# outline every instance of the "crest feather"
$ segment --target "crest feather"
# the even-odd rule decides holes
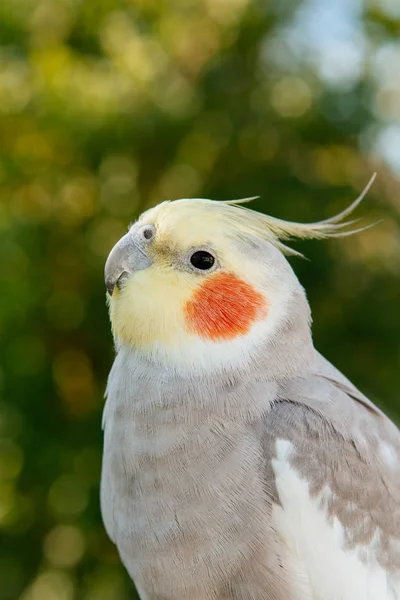
[[[257,198],[258,196],[242,199],[216,202],[217,206],[223,204],[223,215],[229,225],[233,226],[242,233],[254,234],[271,242],[287,255],[303,255],[282,243],[293,239],[320,239],[344,237],[366,230],[377,223],[370,224],[360,227],[345,230],[357,223],[359,219],[344,221],[360,204],[370,189],[376,177],[375,172],[361,194],[345,209],[336,215],[324,220],[312,223],[301,223],[284,221],[252,210],[241,205]]]

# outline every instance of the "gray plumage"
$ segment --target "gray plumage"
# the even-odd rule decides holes
[[[235,250],[258,264],[266,290],[275,290],[281,302],[284,287],[284,313],[276,318],[276,326],[244,356],[231,364],[195,370],[179,368],[116,338],[118,350],[109,378],[104,416],[104,451],[101,490],[101,501],[104,524],[143,600],[168,600],[393,600],[400,599],[400,434],[394,424],[313,348],[310,327],[310,311],[304,292],[278,247],[245,233],[233,241]]]

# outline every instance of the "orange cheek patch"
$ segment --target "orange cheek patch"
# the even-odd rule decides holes
[[[255,322],[266,316],[267,312],[267,304],[263,295],[258,292],[248,283],[229,273],[220,273],[210,278],[195,292],[190,300],[185,304],[185,316],[191,331],[205,338],[213,340],[224,340],[231,339],[240,334],[246,334]]]

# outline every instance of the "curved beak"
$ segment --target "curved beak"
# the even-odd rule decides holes
[[[120,239],[111,251],[107,259],[105,267],[105,283],[109,294],[112,295],[116,285],[119,290],[125,281],[131,276],[134,271],[142,270],[148,267],[152,264],[148,256],[135,242],[131,233],[128,233]]]

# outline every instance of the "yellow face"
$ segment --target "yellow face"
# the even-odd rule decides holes
[[[110,298],[110,313],[114,335],[119,342],[130,346],[143,353],[154,353],[161,349],[165,352],[185,352],[191,345],[203,342],[216,344],[234,339],[247,334],[256,323],[265,319],[268,311],[268,301],[261,289],[258,268],[251,259],[239,252],[234,240],[227,235],[225,224],[221,216],[211,209],[212,201],[200,200],[187,200],[161,204],[144,214],[125,237],[123,253],[137,252],[140,261],[145,254],[149,262],[147,266],[138,270],[130,267],[120,286],[115,285]]]

